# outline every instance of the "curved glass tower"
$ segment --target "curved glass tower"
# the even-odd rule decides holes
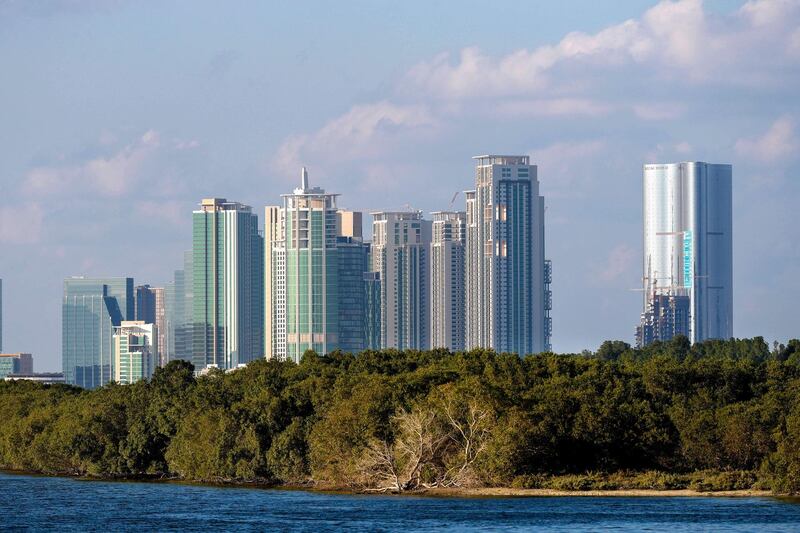
[[[644,165],[644,246],[643,271],[644,307],[641,324],[637,332],[637,342],[642,345],[677,334],[685,334],[693,343],[709,339],[726,339],[733,336],[732,315],[732,165],[698,162]],[[688,308],[688,319],[672,325],[670,317],[681,317]]]

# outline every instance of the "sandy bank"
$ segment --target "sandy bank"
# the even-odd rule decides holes
[[[577,491],[569,491],[546,489],[521,489],[502,487],[492,488],[437,489],[428,490],[425,494],[437,496],[467,497],[506,496],[533,497],[561,497],[565,496],[576,497],[762,497],[775,496],[771,491],[755,490],[742,490],[703,492],[689,489],[661,490],[647,489],[595,490]]]

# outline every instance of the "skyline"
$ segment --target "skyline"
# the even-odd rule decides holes
[[[505,32],[502,37],[475,34],[476,26],[456,22],[439,36],[427,19],[446,9],[441,4],[426,8],[428,17],[413,14],[420,6],[392,7],[394,15],[419,22],[415,37],[406,36],[406,47],[389,38],[368,52],[356,48],[370,33],[395,28],[377,8],[366,9],[364,33],[345,39],[346,31],[299,24],[296,38],[284,31],[270,49],[236,11],[229,13],[243,29],[239,41],[222,28],[207,32],[214,9],[200,2],[193,13],[177,2],[149,9],[123,2],[113,7],[72,9],[66,4],[54,13],[29,13],[17,4],[0,4],[0,55],[11,77],[22,82],[0,88],[0,98],[17,103],[0,129],[6,141],[0,153],[0,276],[4,281],[4,351],[33,352],[38,370],[58,370],[61,285],[66,276],[133,276],[137,284],[164,285],[180,265],[191,238],[191,211],[201,198],[219,196],[252,205],[256,214],[295,186],[297,167],[307,163],[317,185],[342,194],[342,207],[368,212],[409,204],[427,213],[446,209],[453,193],[471,188],[472,155],[491,151],[527,154],[538,167],[542,194],[546,198],[548,256],[554,263],[553,349],[574,353],[614,337],[630,342],[641,308],[641,274],[641,165],[691,159],[734,164],[734,335],[784,341],[796,334],[792,311],[800,286],[800,230],[791,212],[800,192],[793,165],[798,160],[797,103],[800,44],[797,2],[687,2],[658,4],[629,2],[597,7],[585,2],[583,16],[565,17],[562,8],[500,4],[506,15],[531,18],[531,32]],[[146,237],[148,245],[132,268],[124,234]],[[204,44],[180,76],[173,72],[192,43]],[[253,21],[293,18],[295,6],[263,17],[256,6]],[[168,37],[167,29],[182,13],[194,23]],[[141,19],[155,12],[165,20],[145,27]],[[122,66],[132,87],[117,85]],[[730,51],[725,58],[714,57],[714,46]],[[150,32],[119,31],[127,24]],[[42,83],[61,72],[60,84]],[[346,19],[350,4],[334,17]],[[252,69],[258,60],[272,68]]]

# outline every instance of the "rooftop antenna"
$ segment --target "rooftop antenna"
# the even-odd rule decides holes
[[[303,166],[301,172],[301,187],[304,191],[308,189],[308,175],[307,170],[305,166]]]

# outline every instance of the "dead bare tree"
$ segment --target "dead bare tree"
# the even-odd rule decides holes
[[[467,400],[454,389],[440,390],[430,404],[417,406],[410,412],[402,409],[392,418],[395,429],[395,441],[371,440],[363,452],[360,462],[360,474],[367,491],[400,492],[422,488],[465,486],[474,478],[474,465],[486,449],[495,418],[492,408],[475,398]]]
[[[449,466],[445,471],[438,482],[438,486],[446,487],[461,486],[473,476],[473,468],[476,461],[480,458],[488,443],[495,418],[493,412],[489,407],[475,399],[470,400],[465,407],[452,395],[446,395],[441,405],[441,411],[452,430],[448,434],[454,451],[453,455],[448,462]]]
[[[433,463],[440,458],[443,447],[448,443],[450,435],[442,431],[443,427],[437,413],[431,409],[419,407],[409,412],[402,409],[393,419],[398,432],[393,444],[386,441],[373,440],[369,443],[364,452],[361,463],[361,471],[366,485],[372,486],[366,490],[386,492],[401,492],[422,487],[422,472],[424,467]]]

